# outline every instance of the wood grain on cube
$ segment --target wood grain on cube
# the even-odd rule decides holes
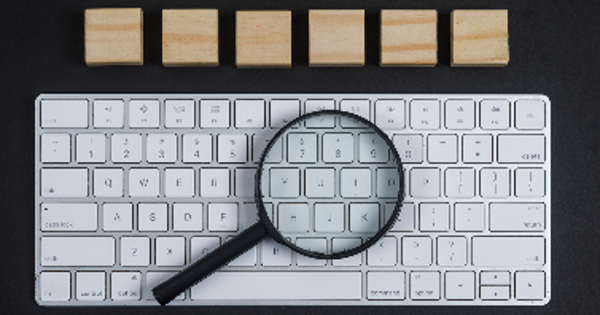
[[[365,43],[364,10],[309,10],[309,66],[363,66],[365,63]]]
[[[437,44],[437,10],[381,10],[381,41],[380,66],[433,66],[437,64],[438,47]]]
[[[117,65],[143,65],[143,11],[139,8],[104,8],[100,9],[85,9],[85,61],[90,66]]]
[[[505,66],[509,63],[508,24],[508,10],[454,10],[451,15],[451,39],[452,51],[451,66]]]
[[[217,66],[219,62],[218,55],[218,10],[214,9],[186,9],[182,10],[163,10],[163,26],[162,30],[163,34],[163,65],[168,66]]]
[[[236,64],[239,68],[258,67],[264,68],[273,67],[291,67],[291,44],[292,37],[291,22],[291,11],[238,11],[236,14]]]

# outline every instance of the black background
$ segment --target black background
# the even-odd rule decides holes
[[[600,127],[598,104],[600,43],[600,2],[596,0],[484,1],[477,0],[363,1],[348,0],[326,1],[247,0],[243,1],[142,1],[134,0],[92,1],[72,0],[66,1],[12,0],[2,2],[0,9],[0,149],[1,180],[0,217],[0,313],[7,314],[177,314],[341,314],[518,313],[522,314],[559,313],[598,313],[600,304],[600,274],[598,249],[600,202],[597,182]],[[245,307],[99,308],[41,308],[34,302],[34,131],[33,126],[34,100],[39,93],[262,93],[540,93],[548,95],[552,102],[552,253],[551,302],[544,307]],[[85,8],[123,6],[144,8],[145,66],[90,68],[84,64],[83,13]],[[379,28],[379,9],[437,8],[439,15],[439,64],[434,68],[382,68],[378,66]],[[449,68],[449,13],[454,9],[480,9],[503,8],[509,10],[510,64],[505,68]],[[161,64],[161,10],[169,8],[217,8],[220,12],[220,66],[215,68],[164,68]],[[287,9],[293,12],[293,69],[265,70],[240,70],[235,67],[235,11],[246,9]],[[361,68],[308,68],[308,10],[312,8],[351,8],[366,9],[366,66]]]

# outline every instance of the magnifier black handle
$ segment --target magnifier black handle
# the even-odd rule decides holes
[[[219,247],[174,276],[152,289],[155,298],[161,305],[165,305],[171,301],[185,290],[208,276],[224,265],[255,246],[258,242],[264,238],[267,234],[262,222],[258,222],[238,235],[238,236]]]

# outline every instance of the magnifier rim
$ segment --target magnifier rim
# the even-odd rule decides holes
[[[376,125],[364,118],[355,114],[338,110],[323,110],[306,114],[296,118],[280,129],[271,139],[262,153],[258,164],[255,182],[255,199],[258,209],[259,218],[268,234],[272,238],[279,243],[284,245],[302,254],[313,258],[322,259],[339,259],[355,255],[365,250],[374,244],[386,234],[396,221],[399,215],[404,196],[404,177],[403,166],[399,155],[393,143],[385,133]],[[262,178],[261,174],[263,170],[267,154],[272,148],[277,139],[298,123],[315,117],[324,115],[335,115],[344,116],[358,121],[366,125],[375,132],[385,141],[397,162],[397,168],[399,175],[399,187],[398,196],[394,210],[391,216],[383,227],[374,235],[365,242],[360,245],[349,250],[328,254],[310,251],[296,245],[289,241],[281,234],[267,214],[265,206],[263,201],[261,188]]]

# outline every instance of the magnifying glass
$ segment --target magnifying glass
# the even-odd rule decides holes
[[[292,121],[279,130],[267,146],[260,159],[256,175],[255,197],[259,216],[258,222],[176,275],[152,289],[155,299],[162,305],[169,303],[183,291],[207,277],[220,268],[256,245],[267,236],[303,255],[319,259],[339,259],[358,254],[377,242],[395,223],[399,214],[404,193],[404,180],[401,160],[392,142],[382,130],[367,120],[357,115],[341,111],[326,110],[307,114]],[[386,204],[394,204],[393,210],[386,210]],[[346,246],[333,246],[340,243]]]

